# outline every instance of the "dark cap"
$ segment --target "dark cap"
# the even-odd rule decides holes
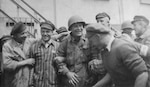
[[[96,20],[100,18],[108,17],[110,21],[110,17],[107,13],[103,12],[102,13],[98,13],[96,16]]]
[[[67,32],[68,31],[66,27],[63,26],[56,30],[57,33],[59,34],[63,32]]]
[[[53,23],[49,21],[45,21],[47,22],[41,22],[40,25],[41,28],[52,29],[52,31],[55,30],[55,27]]]
[[[110,29],[107,27],[106,27],[103,25],[99,23],[95,23],[93,24],[87,25],[85,29],[86,29],[87,32],[97,33],[104,34],[110,33]]]
[[[133,19],[132,24],[137,21],[145,21],[143,22],[147,23],[147,26],[149,24],[149,20],[145,17],[140,15],[136,15],[135,17],[134,15],[134,21]]]
[[[19,22],[17,23],[16,23],[12,29],[11,33],[9,34],[14,35],[15,35],[20,33],[24,31],[26,28],[27,27],[23,24],[25,23]]]

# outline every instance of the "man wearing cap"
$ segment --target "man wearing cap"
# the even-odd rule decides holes
[[[93,84],[102,79],[106,74],[105,69],[103,68],[101,68],[103,64],[101,63],[102,59],[101,58],[101,54],[98,49],[98,48],[93,46],[91,42],[90,46],[91,52],[91,57],[93,60],[89,62],[89,64],[91,72],[91,77],[95,79],[94,80],[93,80],[92,84]],[[110,23],[110,19],[111,19],[109,15],[107,13],[103,12],[102,13],[98,13],[95,18],[96,18],[97,23],[99,23],[107,27],[110,27],[110,32],[111,30],[112,34],[114,34],[115,37],[120,37],[121,35],[121,33],[113,28],[111,27]],[[109,85],[105,87],[109,87],[111,84],[112,83],[108,84]],[[94,78],[96,78],[98,79],[96,79]]]
[[[58,42],[62,42],[69,34],[71,32],[68,32],[67,28],[63,26],[56,30],[56,31],[58,34],[57,40]]]
[[[58,49],[58,55],[55,59],[55,61],[57,61],[58,68],[60,73],[66,77],[62,79],[65,86],[66,87],[89,87],[85,85],[87,78],[87,64],[88,60],[86,55],[86,51],[88,48],[88,43],[87,39],[83,37],[83,31],[85,23],[82,18],[76,15],[74,16],[73,16],[69,19],[68,24],[69,29],[67,30],[71,31],[70,36],[65,39],[60,45]]]
[[[136,37],[134,27],[132,23],[130,22],[132,21],[127,21],[123,22],[121,26],[122,32],[121,38],[131,40],[133,41]]]
[[[97,23],[101,23],[102,24],[105,26],[110,27],[110,28],[112,31],[113,34],[114,32],[114,36],[117,37],[121,36],[121,33],[117,30],[113,28],[110,24],[110,19],[111,19],[109,15],[105,12],[101,12],[103,13],[98,13],[95,18],[96,18]]]
[[[28,87],[30,68],[35,62],[33,58],[28,58],[28,50],[31,44],[31,42],[27,40],[27,31],[26,27],[22,22],[18,22],[13,28],[11,32],[12,39],[9,40],[5,43],[4,43],[2,51],[3,56],[4,70],[5,74],[4,72],[4,86],[2,87]]]
[[[149,21],[146,17],[138,15],[136,16],[135,16],[133,21],[132,22],[132,23],[134,26],[137,38],[136,37],[136,41],[144,44],[150,45],[149,42],[148,36],[149,38],[150,36],[149,32],[150,34],[150,30],[148,29]]]
[[[29,85],[36,87],[55,87],[57,86],[56,77],[55,79],[56,74],[54,69],[52,65],[53,65],[52,63],[53,59],[56,55],[56,49],[57,49],[59,44],[55,41],[52,39],[51,38],[52,34],[53,36],[53,32],[55,28],[55,27],[52,23],[48,22],[43,22],[40,24],[41,30],[41,36],[42,36],[40,40],[33,44],[32,45],[32,46],[29,51],[29,57],[33,58],[35,59],[35,63],[34,68],[32,71],[31,76],[34,76],[30,78],[30,81],[33,81],[29,83],[31,84]]]
[[[133,20],[132,23],[134,26],[137,38],[136,37],[135,41],[148,46],[150,47],[150,29],[148,29],[149,21],[145,16],[140,15],[136,15],[136,17],[135,15]],[[150,63],[150,62],[146,61],[146,63],[148,67],[148,71],[150,71],[149,69]],[[150,86],[150,77],[149,75],[148,87]],[[150,75],[150,72],[149,73]]]
[[[135,32],[133,24],[129,21],[126,21],[122,23],[122,28],[123,32],[122,30],[122,36],[120,38],[129,42],[129,43],[133,43],[138,52],[141,56],[141,57],[145,59],[145,57],[147,57],[145,61],[148,61],[149,58],[148,58],[150,54],[149,55],[150,48],[146,45],[136,42],[134,40],[136,36],[135,37]]]
[[[127,42],[127,41],[119,39],[120,38],[114,38],[114,36],[110,33],[110,29],[109,29],[101,24],[91,24],[86,27],[87,35],[86,35],[90,42],[101,50],[101,54],[102,54],[103,63],[107,71],[112,79],[112,80],[115,85],[115,87],[146,87],[146,83],[148,78],[147,68],[145,64],[145,63],[136,50],[132,44]],[[102,50],[100,49],[104,49]]]

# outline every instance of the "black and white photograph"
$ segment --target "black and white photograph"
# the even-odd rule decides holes
[[[150,0],[0,0],[0,87],[150,87],[150,17]]]

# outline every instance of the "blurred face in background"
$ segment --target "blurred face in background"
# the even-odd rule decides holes
[[[138,37],[142,35],[145,30],[145,26],[146,26],[144,22],[142,21],[136,21],[132,24],[134,25],[135,32],[137,36]]]
[[[71,32],[73,36],[78,37],[82,36],[83,34],[83,30],[84,26],[83,23],[76,23],[72,25],[71,28]]]
[[[42,39],[44,42],[48,42],[51,38],[52,34],[53,36],[53,31],[52,30],[54,29],[41,28],[41,33]]]
[[[110,27],[110,22],[109,24],[110,21],[108,17],[102,17],[104,18],[99,18],[95,21],[97,21],[97,23],[101,23],[103,25],[108,27],[109,25]]]

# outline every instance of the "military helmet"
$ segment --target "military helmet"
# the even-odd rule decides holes
[[[68,30],[70,30],[71,26],[76,23],[83,23],[83,27],[85,24],[85,23],[81,17],[77,15],[70,17],[70,18],[68,22]]]
[[[131,21],[124,21],[121,26],[122,31],[123,30],[125,29],[129,29],[133,30],[134,28],[133,23],[132,25]]]

